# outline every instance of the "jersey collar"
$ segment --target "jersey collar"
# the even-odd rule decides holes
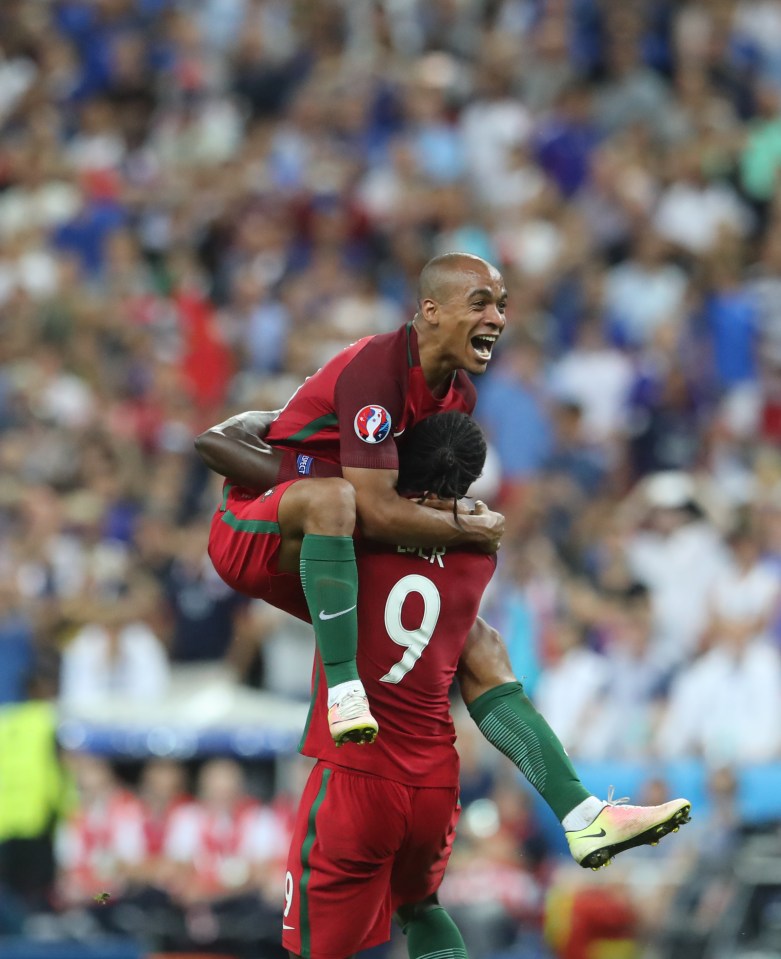
[[[414,366],[420,366],[420,362],[417,333],[415,329],[412,320],[406,324],[407,346],[407,352],[408,364],[411,369]]]

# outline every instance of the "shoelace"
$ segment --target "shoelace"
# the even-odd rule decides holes
[[[615,799],[613,797],[614,790],[614,786],[610,785],[608,789],[607,797],[606,801],[608,805],[612,806],[616,806],[621,804],[625,804],[629,803],[629,797],[628,796]]]
[[[343,719],[352,720],[368,710],[368,703],[366,697],[357,693],[347,693],[339,703],[339,711]]]

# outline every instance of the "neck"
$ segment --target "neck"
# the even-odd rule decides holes
[[[413,326],[417,334],[417,342],[421,368],[427,385],[435,397],[440,398],[447,393],[455,369],[450,361],[442,359],[438,353],[436,345],[423,323],[416,317],[413,322]]]

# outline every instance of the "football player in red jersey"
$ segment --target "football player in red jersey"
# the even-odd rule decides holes
[[[390,547],[358,538],[356,549],[360,582],[358,666],[383,732],[372,749],[337,748],[330,734],[323,705],[325,695],[322,662],[316,657],[311,706],[300,751],[317,759],[302,796],[288,858],[283,923],[283,944],[292,955],[311,959],[341,959],[389,939],[392,915],[398,911],[413,958],[446,948],[453,957],[467,956],[459,931],[435,899],[454,839],[458,800],[458,759],[448,697],[463,644],[495,566],[495,555],[457,548]],[[462,496],[482,470],[486,447],[480,428],[468,415],[453,411],[431,417],[412,427],[400,463],[399,489],[418,496],[435,493],[445,501]]]
[[[352,534],[356,519],[367,539],[413,547],[470,546],[489,555],[498,548],[504,517],[483,507],[457,523],[452,515],[413,502],[397,495],[398,439],[425,416],[449,410],[473,411],[476,392],[466,373],[480,374],[489,366],[492,350],[505,325],[506,290],[500,273],[484,260],[468,254],[450,253],[431,260],[420,273],[418,310],[412,322],[392,333],[365,338],[345,349],[304,382],[271,425],[265,440],[284,455],[273,464],[240,416],[209,430],[195,441],[205,462],[219,471],[213,448],[228,434],[240,440],[248,464],[234,464],[210,536],[209,551],[217,571],[234,589],[279,604],[277,575],[300,570],[329,690],[327,703],[331,732],[335,741],[372,742],[378,730],[356,668],[358,588]],[[269,488],[284,480],[312,478],[315,462],[333,474],[316,482],[301,482],[277,488],[278,495],[257,499],[257,468],[267,468]]]

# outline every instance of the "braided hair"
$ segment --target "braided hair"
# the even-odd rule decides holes
[[[480,427],[473,418],[463,412],[449,411],[427,417],[410,429],[400,450],[400,462],[397,486],[400,492],[408,494],[432,493],[443,499],[457,499],[465,495],[472,483],[481,475],[487,452],[486,442]]]

